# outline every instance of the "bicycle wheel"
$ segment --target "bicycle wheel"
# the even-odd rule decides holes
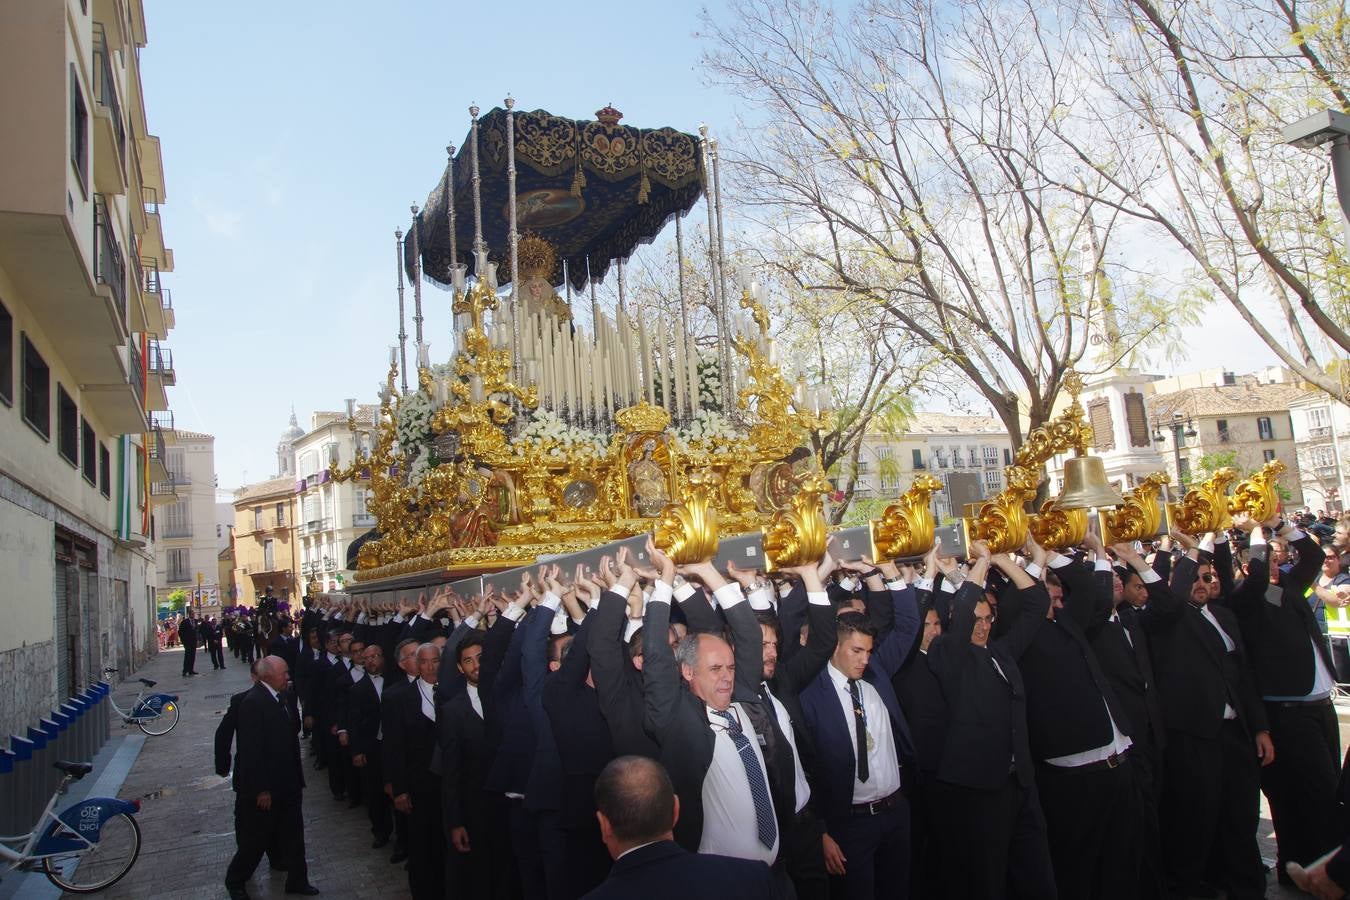
[[[159,715],[153,718],[136,720],[138,726],[146,735],[157,736],[166,734],[174,728],[178,721],[180,713],[178,703],[174,701],[165,701],[160,708]]]
[[[62,863],[72,861],[71,857],[56,860],[49,858],[43,860],[44,874],[51,883],[64,891],[83,894],[100,891],[117,882],[132,868],[138,856],[141,844],[141,835],[138,823],[130,814],[120,813],[107,820],[102,827],[97,845],[73,858],[74,867],[68,874],[61,871]]]

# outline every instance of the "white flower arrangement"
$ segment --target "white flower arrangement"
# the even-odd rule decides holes
[[[531,417],[530,421],[511,441],[514,446],[533,446],[544,450],[547,455],[558,458],[570,451],[589,452],[597,457],[605,457],[609,441],[605,436],[576,426],[566,422],[551,410],[538,410]]]
[[[698,374],[698,406],[705,410],[721,410],[721,391],[720,362],[716,355],[710,352],[699,351],[697,364]]]
[[[431,437],[431,422],[434,412],[434,407],[430,398],[423,392],[419,390],[400,397],[396,412],[397,434],[400,445],[407,448],[416,448],[428,442]]]
[[[733,449],[747,440],[747,435],[737,429],[733,423],[719,412],[702,408],[687,425],[676,430],[675,438],[682,448],[697,447],[708,450],[723,449]]]
[[[415,488],[420,488],[423,480],[432,468],[432,456],[430,446],[421,446],[409,467],[408,480],[409,485]]]

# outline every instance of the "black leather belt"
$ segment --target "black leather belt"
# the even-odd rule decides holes
[[[1128,759],[1129,750],[1127,749],[1118,753],[1114,753],[1102,760],[1071,767],[1066,767],[1070,770],[1082,772],[1116,768],[1124,764]]]
[[[1280,708],[1322,707],[1332,706],[1333,702],[1330,696],[1324,698],[1313,700],[1271,701],[1265,701]]]
[[[851,808],[852,814],[856,816],[868,815],[869,816],[878,814],[896,807],[903,798],[903,792],[898,790],[891,795],[885,798],[867,803],[853,804]]]

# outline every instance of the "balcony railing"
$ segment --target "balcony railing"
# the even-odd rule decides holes
[[[148,450],[151,459],[157,460],[162,462],[167,460],[167,453],[162,429],[152,421],[149,434],[150,438]]]
[[[332,518],[322,518],[324,519],[311,520],[304,523],[300,530],[302,534],[311,534],[325,531],[333,529]]]
[[[98,103],[108,109],[113,122],[119,153],[119,164],[125,160],[126,138],[121,106],[117,93],[112,64],[106,41],[106,34],[101,24],[95,23],[93,27],[93,63],[96,99]]]
[[[158,192],[152,188],[144,186],[142,188],[142,201],[146,212],[150,214],[159,214],[159,201]]]
[[[151,341],[149,349],[149,371],[165,379],[171,379],[174,374],[173,360],[171,351],[163,348],[158,341]]]
[[[1218,429],[1218,440],[1222,443],[1229,443],[1232,439],[1231,432],[1227,429]]]
[[[170,481],[156,481],[151,484],[151,496],[171,496],[176,494],[176,486],[174,482]]]
[[[178,571],[170,570],[167,575],[167,582],[171,584],[182,583],[186,583],[192,581],[192,574],[186,571]]]
[[[128,346],[129,371],[128,378],[131,384],[139,406],[143,410],[145,406],[145,380],[141,355],[134,343]]]
[[[183,485],[190,485],[192,482],[191,477],[188,473],[173,471],[169,471],[169,479],[165,482],[176,486]]]
[[[187,538],[192,536],[192,529],[190,525],[184,524],[177,524],[173,525],[166,525],[163,529],[162,536],[166,538]]]
[[[1309,438],[1323,438],[1330,437],[1332,430],[1330,426],[1309,427],[1308,434]]]
[[[367,513],[353,513],[352,518],[352,527],[369,527],[376,525],[376,520],[373,514]]]
[[[109,286],[123,323],[126,323],[126,271],[122,253],[111,226],[106,200],[102,195],[95,195],[95,272],[98,282]]]
[[[151,426],[166,431],[172,431],[175,429],[173,412],[170,410],[152,411],[149,413]]]

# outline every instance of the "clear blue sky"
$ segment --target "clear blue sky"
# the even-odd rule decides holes
[[[732,130],[732,99],[707,85],[699,66],[698,5],[590,0],[586,4],[420,2],[296,4],[254,0],[212,5],[146,0],[149,45],[141,54],[149,128],[162,139],[168,201],[163,210],[166,241],[175,251],[176,272],[169,276],[178,323],[165,344],[173,349],[179,385],[170,395],[177,426],[216,434],[216,468],[222,488],[272,476],[275,444],[294,404],[304,428],[313,409],[341,409],[345,396],[371,402],[397,328],[393,229],[407,226],[410,203],[423,201],[444,168],[446,143],[460,144],[468,130],[470,102],[490,110],[510,92],[522,107],[585,119],[611,101],[632,124],[693,130],[704,120],[719,134]],[[448,294],[424,290],[425,325],[436,359],[449,353]]]
[[[165,279],[173,294],[178,326],[169,336],[179,381],[169,395],[178,426],[215,434],[218,483],[228,489],[273,475],[276,441],[294,405],[304,427],[314,409],[341,409],[345,396],[372,401],[397,330],[393,229],[407,225],[411,202],[422,203],[443,170],[446,144],[463,142],[471,101],[488,111],[511,92],[521,107],[581,118],[612,102],[633,125],[693,130],[704,120],[721,136],[731,139],[737,100],[708,85],[700,66],[699,4],[590,0],[585,4],[431,2],[303,4],[256,0],[209,4],[146,0],[149,43],[141,57],[150,131],[161,136],[169,199],[163,210],[166,241],[174,250],[177,271]],[[1254,368],[1272,357],[1226,308],[1217,307],[1203,334],[1194,335],[1189,369],[1241,358]],[[424,292],[425,324],[435,359],[444,359],[450,348],[448,295],[431,288]]]

